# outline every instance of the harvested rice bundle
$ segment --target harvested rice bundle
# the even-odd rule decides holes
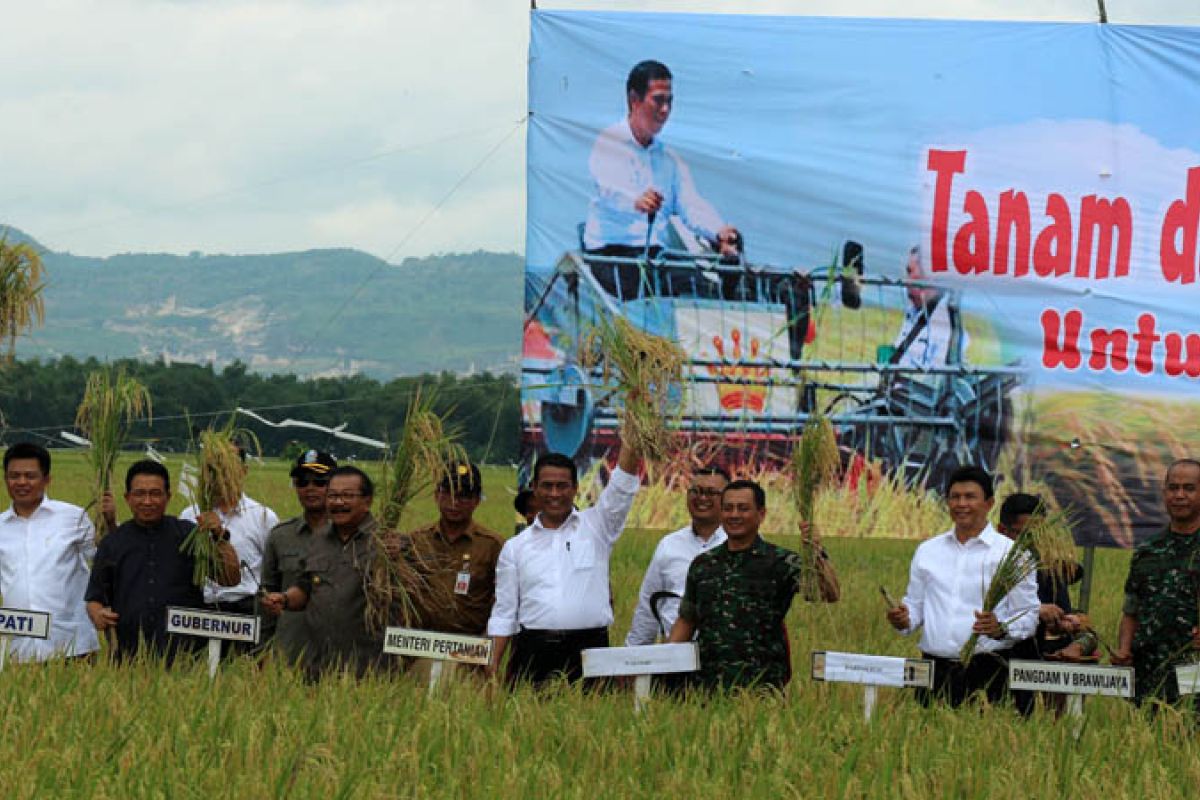
[[[820,568],[818,561],[821,545],[818,531],[814,523],[815,499],[819,490],[834,487],[840,468],[840,457],[832,424],[822,413],[816,412],[810,416],[792,453],[792,494],[800,525],[802,545],[800,549],[803,566],[801,581],[802,597],[814,597],[818,595]]]
[[[253,432],[235,427],[232,415],[230,420],[221,428],[211,427],[201,432],[193,456],[195,464],[195,485],[193,489],[193,499],[200,513],[231,509],[239,503],[243,493],[245,478],[242,441],[249,441],[258,450],[258,442]],[[192,556],[195,562],[193,580],[197,586],[204,586],[209,579],[215,580],[221,565],[216,544],[211,535],[214,529],[205,521],[201,521],[183,541],[182,550]]]
[[[580,361],[590,370],[602,363],[605,384],[615,382],[623,401],[622,420],[625,440],[648,460],[660,463],[667,460],[674,448],[674,438],[667,421],[679,414],[684,365],[688,358],[678,345],[662,337],[648,333],[636,327],[622,316],[600,321],[583,340]]]
[[[1075,541],[1072,533],[1073,515],[1069,509],[1045,510],[1044,506],[1039,506],[1039,510],[1031,516],[1026,527],[1029,537],[1029,547],[1036,557],[1040,569],[1048,571],[1057,578],[1069,581],[1072,573],[1077,566]]]
[[[98,539],[109,531],[101,509],[103,495],[111,489],[112,475],[122,446],[135,422],[143,418],[149,420],[152,415],[152,401],[147,388],[123,369],[106,368],[89,373],[82,399],[77,409],[75,425],[92,444],[86,455],[93,475],[92,498],[88,505]]]
[[[984,597],[982,611],[991,613],[1004,598],[1023,581],[1036,572],[1038,565],[1037,555],[1032,546],[1033,539],[1029,525],[1016,538],[1011,546],[999,563],[988,586]],[[972,633],[960,651],[960,660],[965,667],[972,658],[980,634]],[[1000,620],[1005,626],[1014,620]]]
[[[382,489],[383,503],[374,537],[375,554],[370,569],[363,575],[364,591],[367,598],[366,623],[369,630],[377,633],[395,620],[407,626],[415,621],[420,605],[453,603],[453,597],[436,597],[437,591],[428,576],[432,568],[398,531],[404,510],[412,499],[443,481],[454,467],[468,462],[466,452],[456,441],[458,435],[434,409],[436,394],[418,389],[414,394],[405,415],[404,427],[386,465]]]

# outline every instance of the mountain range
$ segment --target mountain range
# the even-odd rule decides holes
[[[18,341],[17,355],[22,358],[95,357],[104,360],[128,357],[225,365],[237,359],[256,372],[315,376],[360,373],[380,378],[428,372],[516,372],[519,364],[523,289],[523,260],[518,254],[481,251],[406,259],[397,265],[355,249],[326,249],[259,255],[132,253],[96,258],[55,251],[15,228],[0,227],[9,242],[28,241],[39,248],[46,270],[45,325]]]

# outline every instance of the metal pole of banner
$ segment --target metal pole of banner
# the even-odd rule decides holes
[[[221,640],[214,638],[208,638],[208,672],[210,680],[215,678],[221,657]]]
[[[873,685],[866,685],[864,688],[864,720],[869,723],[872,718],[877,699],[877,686]]]
[[[1098,0],[1099,21],[1102,25],[1108,23],[1105,3],[1105,0]]]

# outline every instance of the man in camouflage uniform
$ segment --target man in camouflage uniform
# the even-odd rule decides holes
[[[1169,520],[1167,529],[1137,548],[1132,558],[1126,584],[1117,651],[1113,655],[1113,664],[1134,665],[1136,672],[1135,686],[1137,703],[1152,697],[1175,703],[1179,698],[1174,666],[1195,661],[1200,643],[1200,632],[1197,628],[1200,601],[1200,461],[1182,458],[1169,466],[1164,483],[1164,499]]]
[[[790,654],[784,621],[794,596],[805,586],[804,563],[802,555],[766,542],[758,534],[766,513],[765,492],[753,481],[733,481],[722,493],[722,525],[728,537],[725,543],[697,557],[689,569],[678,618],[671,631],[670,642],[687,642],[696,634],[701,668],[698,681],[707,688],[726,688],[751,686],[781,689],[791,677]],[[817,575],[808,600],[836,601],[841,596],[835,573],[823,550],[816,559]]]

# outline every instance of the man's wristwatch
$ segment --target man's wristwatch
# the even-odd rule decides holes
[[[230,532],[226,529],[222,528],[222,529],[211,531],[210,534],[213,541],[218,543],[223,542],[229,542],[231,538]]]

